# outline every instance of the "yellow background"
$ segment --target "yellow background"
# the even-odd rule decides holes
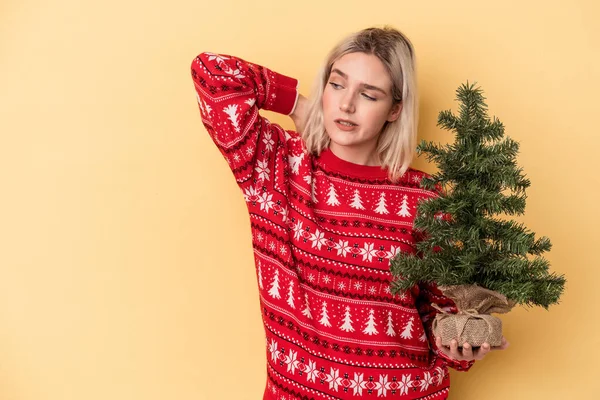
[[[302,92],[307,94],[320,61],[339,38],[357,29],[389,23],[405,32],[416,45],[421,93],[420,138],[446,142],[451,136],[435,127],[438,111],[455,107],[455,89],[466,80],[479,82],[487,97],[490,113],[505,123],[507,135],[521,143],[519,162],[532,182],[523,222],[538,235],[550,236],[554,247],[547,255],[554,271],[566,274],[569,284],[560,304],[549,310],[518,308],[503,318],[510,349],[491,354],[465,374],[452,371],[451,399],[596,399],[600,390],[597,250],[599,179],[598,137],[600,8],[594,1],[314,1],[188,1],[106,0],[102,2],[6,0],[0,4],[0,235],[0,400],[260,399],[265,381],[265,353],[246,208],[228,167],[201,125],[189,70],[192,58],[202,51],[230,53],[300,79]],[[290,118],[266,113],[273,120],[291,128]],[[421,159],[414,166],[431,171],[431,166]]]

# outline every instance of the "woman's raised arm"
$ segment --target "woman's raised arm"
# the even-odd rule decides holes
[[[269,179],[265,174],[265,163],[271,164],[275,155],[273,149],[277,147],[280,141],[285,141],[285,134],[282,128],[268,121],[259,115],[258,109],[269,110],[290,116],[294,109],[298,96],[296,79],[275,72],[265,67],[245,61],[234,56],[205,52],[195,57],[191,65],[191,71],[202,121],[211,137],[229,164],[239,184],[247,181],[255,174],[261,174],[262,179]]]

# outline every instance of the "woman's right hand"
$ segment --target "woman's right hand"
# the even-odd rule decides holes
[[[293,112],[289,115],[292,119],[296,128],[296,131],[300,133],[303,131],[307,110],[308,103],[308,99],[299,93],[296,106]]]

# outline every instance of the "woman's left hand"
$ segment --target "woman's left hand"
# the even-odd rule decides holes
[[[509,347],[509,342],[502,336],[502,342],[500,346],[491,347],[488,343],[484,343],[479,348],[474,351],[468,343],[464,344],[461,351],[458,347],[458,344],[456,340],[452,341],[450,346],[442,346],[442,342],[441,337],[436,337],[436,344],[439,350],[445,354],[449,358],[459,361],[467,361],[480,360],[484,358],[486,354],[493,350],[504,350]]]

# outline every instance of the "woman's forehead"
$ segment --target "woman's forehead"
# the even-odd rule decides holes
[[[334,62],[331,70],[333,75],[341,76],[349,81],[359,84],[364,84],[387,88],[388,89],[392,86],[392,82],[384,65],[378,57],[374,55],[356,52],[344,55]]]

